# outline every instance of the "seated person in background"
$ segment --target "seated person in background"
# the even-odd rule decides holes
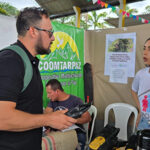
[[[58,110],[68,109],[68,110],[77,106],[83,104],[82,100],[78,97],[65,93],[60,82],[58,80],[54,79],[51,80],[50,79],[46,85],[47,96],[50,100],[50,101],[47,107],[44,112],[47,113],[49,113]],[[84,150],[84,148],[86,140],[86,133],[82,131],[77,129],[76,132],[77,132],[78,140],[78,141],[81,145],[81,150]],[[83,113],[81,117],[77,119],[77,124],[83,124],[89,122],[91,119],[91,117],[88,111],[84,113]]]

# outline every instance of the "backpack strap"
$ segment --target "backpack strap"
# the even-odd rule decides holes
[[[25,70],[24,79],[24,83],[23,88],[21,92],[22,92],[26,89],[29,84],[31,80],[33,75],[33,71],[31,62],[30,62],[29,58],[26,53],[22,48],[17,45],[12,45],[10,46],[9,46],[3,49],[4,50],[9,49],[7,50],[11,50],[17,53],[22,59],[24,64]]]

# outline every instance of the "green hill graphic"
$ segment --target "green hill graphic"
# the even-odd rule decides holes
[[[50,53],[48,60],[53,60],[54,61],[58,60],[65,61],[79,61],[79,60],[75,52],[73,52],[68,42],[67,41],[66,47],[65,45],[64,49],[56,49],[54,52]]]

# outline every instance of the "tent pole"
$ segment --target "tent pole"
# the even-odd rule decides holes
[[[120,14],[119,12],[119,27],[124,27],[125,25],[125,15],[122,15],[122,11]],[[119,0],[120,4],[120,10],[124,10],[125,12],[126,4],[126,0]]]
[[[79,7],[73,6],[73,8],[76,14],[76,27],[80,28],[80,21],[81,9]]]

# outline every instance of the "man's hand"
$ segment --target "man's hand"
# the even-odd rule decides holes
[[[65,129],[71,126],[77,122],[77,120],[66,115],[63,113],[65,113],[69,110],[66,109],[66,110],[57,111],[50,113],[45,114],[47,118],[46,125],[47,126],[49,126],[53,128],[58,129],[60,130]]]
[[[63,114],[68,111],[67,109],[62,111],[58,111],[44,114],[32,114],[21,111],[16,109],[16,103],[8,101],[0,101],[0,130],[15,131],[19,132],[20,131],[26,131],[32,129],[41,127],[45,126],[49,126],[53,128],[59,129],[63,129],[67,128],[73,124],[77,122],[77,120],[67,116],[67,115]]]

